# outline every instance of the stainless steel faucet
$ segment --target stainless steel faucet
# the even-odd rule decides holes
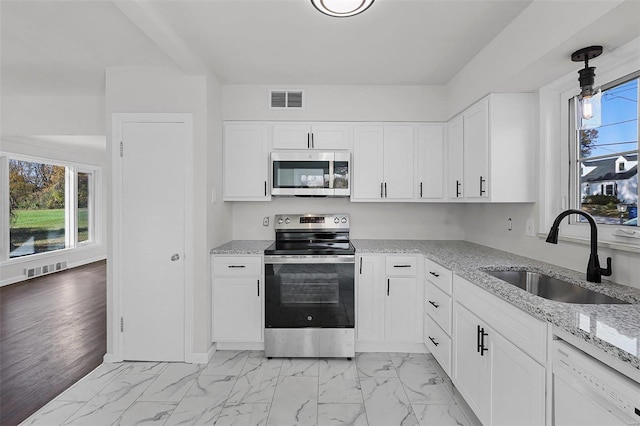
[[[592,216],[584,211],[573,209],[568,210],[564,211],[557,216],[549,232],[546,242],[554,244],[558,243],[559,226],[562,219],[571,214],[576,214],[585,217],[589,223],[590,227],[590,235],[591,251],[587,268],[586,278],[588,282],[601,283],[601,276],[609,276],[612,274],[611,265],[611,257],[607,257],[607,268],[605,269],[600,267],[597,251],[597,226]]]

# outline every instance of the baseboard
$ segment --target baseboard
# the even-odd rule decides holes
[[[103,362],[106,363],[115,363],[122,362],[122,359],[118,359],[114,354],[110,353],[106,353],[103,357]]]
[[[355,345],[356,352],[388,352],[411,353],[424,353],[426,354],[431,353],[423,343],[399,342],[356,342],[356,347]]]
[[[217,350],[247,350],[260,351],[264,351],[264,342],[216,342],[216,346]]]
[[[190,358],[187,362],[195,364],[207,364],[213,356],[216,351],[216,344],[212,344],[209,349],[206,353],[191,353]]]

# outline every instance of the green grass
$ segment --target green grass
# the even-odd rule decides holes
[[[60,249],[65,247],[65,213],[64,209],[44,209],[40,210],[15,210],[15,221],[11,224],[10,231],[10,249],[13,250],[21,246],[33,236],[34,242],[33,252],[37,253],[50,251]],[[88,213],[87,209],[78,209],[78,241],[84,241],[88,239]]]

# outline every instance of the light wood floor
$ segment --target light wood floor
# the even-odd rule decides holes
[[[103,356],[106,351],[106,262],[102,261],[80,267],[37,278],[16,284],[0,287],[0,424],[5,426],[18,424],[102,363]]]

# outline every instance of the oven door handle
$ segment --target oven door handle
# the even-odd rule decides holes
[[[355,264],[355,255],[289,255],[287,256],[264,256],[264,264],[318,264],[322,263],[327,264],[336,263]]]

